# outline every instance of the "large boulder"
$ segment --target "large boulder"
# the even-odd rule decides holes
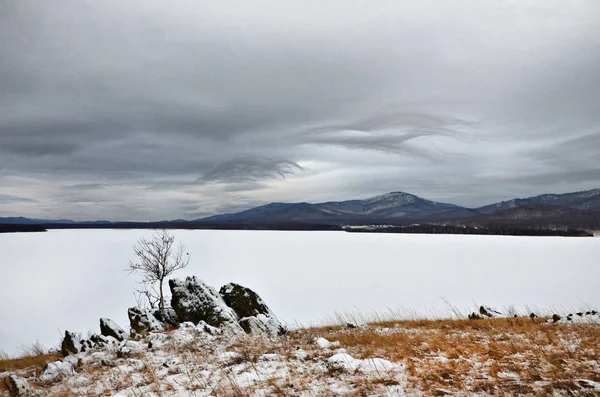
[[[81,339],[78,334],[69,331],[65,331],[65,336],[61,344],[61,352],[64,357],[81,352],[83,347]]]
[[[159,332],[164,330],[165,328],[164,324],[156,318],[155,314],[149,309],[145,309],[137,307],[133,307],[128,309],[128,316],[130,323],[132,334],[146,334],[150,332]]]
[[[113,321],[107,318],[100,318],[100,325],[101,335],[105,336],[109,336],[113,337],[119,341],[122,341],[128,337],[127,333]]]
[[[70,376],[75,374],[74,365],[70,361],[66,360],[60,361],[56,361],[47,363],[42,373],[40,374],[39,379],[43,382],[55,381],[61,379],[66,376]]]
[[[171,305],[181,322],[190,321],[197,325],[200,321],[204,321],[209,325],[216,327],[229,328],[235,331],[242,329],[237,322],[238,318],[234,310],[227,306],[223,299],[214,288],[209,286],[195,276],[188,277],[184,280],[176,279],[169,280],[169,285],[172,296]]]
[[[267,333],[272,336],[283,334],[286,330],[284,326],[279,322],[274,314],[265,303],[259,295],[250,289],[235,283],[230,283],[222,286],[219,292],[225,303],[232,308],[238,317],[240,318],[239,323],[246,333],[254,334]]]
[[[235,283],[229,283],[220,288],[219,293],[227,305],[228,306],[233,309],[239,318],[249,317],[259,315],[257,314],[271,315],[272,313],[260,296],[250,289]]]

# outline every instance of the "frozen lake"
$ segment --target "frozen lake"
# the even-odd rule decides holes
[[[237,282],[258,292],[281,319],[291,324],[315,324],[337,312],[358,311],[366,314],[390,310],[430,317],[452,315],[446,301],[465,312],[480,303],[498,308],[527,305],[539,308],[562,307],[568,309],[600,306],[600,238],[518,237],[448,235],[367,234],[336,232],[200,231],[174,231],[178,241],[186,245],[191,256],[190,266],[175,276],[196,275],[216,288],[228,282]],[[81,332],[99,332],[98,318],[107,316],[129,330],[126,309],[136,304],[132,290],[139,278],[123,270],[133,255],[132,247],[141,236],[150,236],[151,230],[57,230],[44,233],[0,234],[0,350],[13,354],[37,341],[49,347],[57,345],[65,329]]]

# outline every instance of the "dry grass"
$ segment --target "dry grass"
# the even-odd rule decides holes
[[[59,353],[48,353],[44,354],[31,356],[25,356],[16,358],[0,360],[0,372],[27,370],[32,373],[37,372],[38,373],[42,371],[47,363],[61,359],[62,359],[62,355]]]
[[[522,318],[505,318],[501,319],[477,320],[398,321],[374,324],[366,329],[346,330],[328,327],[311,331],[332,340],[338,340],[351,351],[362,357],[381,357],[393,361],[407,363],[408,380],[427,395],[440,395],[448,391],[463,391],[496,394],[502,392],[513,394],[546,394],[555,391],[585,393],[578,379],[586,379],[599,382],[600,329],[598,325],[572,325],[546,324],[544,319],[533,320]]]
[[[35,354],[37,351],[32,349],[36,348],[35,344],[34,347],[30,350],[25,351],[23,356],[16,358],[6,358],[0,359],[0,373],[9,371],[16,372],[20,372],[20,375],[24,377],[28,377],[35,373],[39,374],[42,372],[47,363],[61,359],[62,355],[59,353],[51,353]],[[9,391],[7,380],[4,378],[0,378],[0,395]]]
[[[384,386],[391,386],[408,380],[407,393],[422,391],[425,396],[443,395],[449,392],[463,392],[467,394],[546,395],[556,393],[582,395],[594,395],[579,380],[584,379],[600,382],[600,325],[546,324],[545,319],[505,318],[482,320],[422,320],[379,322],[363,328],[332,326],[291,331],[288,336],[274,341],[261,337],[228,338],[222,335],[208,344],[199,333],[192,341],[175,345],[167,338],[163,350],[183,364],[167,370],[141,353],[111,358],[109,363],[88,363],[78,371],[86,375],[90,385],[103,384],[107,393],[129,389],[135,384],[141,394],[150,393],[158,396],[168,394],[173,386],[164,377],[180,374],[192,395],[195,390],[212,390],[215,395],[232,396],[271,395],[295,395],[311,391],[315,382],[326,385],[343,380],[357,396],[379,394]],[[370,374],[309,371],[310,365],[300,363],[295,357],[300,347],[307,356],[303,363],[325,363],[333,352],[316,346],[315,337],[324,337],[331,341],[337,341],[355,358],[379,357],[406,365],[406,376],[397,377],[392,374]],[[39,373],[47,363],[61,358],[59,353],[0,360],[0,371],[20,371],[24,374]],[[132,361],[141,361],[145,364],[134,372],[144,378],[133,381],[130,374],[121,373],[114,367]],[[271,353],[280,354],[285,359],[272,363],[284,371],[268,374],[261,355]],[[261,381],[249,386],[237,384],[235,371],[260,375]],[[66,396],[70,395],[68,382],[38,386]],[[217,359],[224,345],[228,352],[239,353],[222,362]],[[93,386],[88,393],[79,395],[96,395]],[[336,395],[324,391],[318,395]],[[3,391],[0,381],[0,396]]]

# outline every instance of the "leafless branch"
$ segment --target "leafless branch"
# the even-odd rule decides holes
[[[130,261],[126,269],[130,274],[136,272],[142,275],[142,283],[150,286],[154,292],[150,291],[146,288],[141,290],[137,290],[139,298],[145,296],[152,308],[158,302],[161,312],[164,312],[164,303],[163,286],[164,280],[174,272],[184,268],[189,264],[190,257],[181,243],[177,246],[174,245],[175,241],[175,236],[167,230],[155,230],[151,239],[141,238],[133,248],[136,257],[136,261]],[[158,281],[159,287],[158,291],[153,287]]]

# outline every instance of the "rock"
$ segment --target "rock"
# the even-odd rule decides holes
[[[161,322],[166,325],[169,325],[173,327],[177,327],[181,321],[179,321],[179,319],[174,309],[170,307],[165,307],[165,312],[164,319],[160,310],[155,310],[153,314],[155,318]]]
[[[168,280],[172,296],[171,305],[175,311],[180,321],[190,321],[197,325],[200,321],[204,321],[209,325],[216,327],[225,327],[242,332],[242,327],[237,323],[238,317],[233,309],[227,306],[225,302],[215,289],[209,286],[195,276],[191,277],[187,277],[185,280],[175,279]]]
[[[66,361],[55,361],[47,364],[39,379],[43,382],[53,381],[61,379],[65,376],[69,376],[75,374],[74,366],[70,362]]]
[[[224,334],[222,329],[211,326],[204,321],[200,321],[196,326],[196,329],[200,332],[204,332],[210,335],[220,335]]]
[[[366,323],[354,320],[351,320],[346,322],[346,327],[350,329],[360,328],[364,328],[368,326]]]
[[[333,370],[339,370],[346,371],[351,373],[357,370],[361,365],[363,361],[356,359],[345,353],[340,353],[334,355],[327,360],[327,367]]]
[[[94,346],[94,343],[90,340],[83,339],[82,341],[81,339],[81,352],[84,352],[90,349]]]
[[[90,337],[90,341],[94,344],[94,347],[100,347],[100,348],[110,344],[114,344],[118,341],[113,337],[95,334]]]
[[[371,358],[367,359],[361,360],[361,364],[358,370],[365,373],[382,373],[386,374],[393,370],[397,368],[397,365],[387,360],[380,358]]]
[[[262,314],[258,314],[260,315],[250,317],[246,317],[239,320],[239,324],[246,333],[254,335],[263,334],[267,334],[272,337],[285,334],[287,331],[285,327],[279,323],[279,321],[271,317],[266,316]]]
[[[223,286],[219,291],[219,293],[227,305],[232,308],[239,318],[255,316],[259,314],[272,315],[272,313],[260,296],[250,289],[234,283],[230,283]]]
[[[561,318],[559,315],[555,314],[553,314],[552,319],[554,323],[558,322]]]
[[[62,355],[66,357],[71,354],[75,354],[79,353],[82,349],[82,344],[80,338],[76,333],[65,331],[65,336],[61,344],[61,351]]]
[[[488,317],[492,317],[492,315],[483,307],[485,306],[480,306],[479,311],[481,315],[484,315]]]
[[[150,332],[159,332],[164,330],[164,324],[157,319],[151,310],[147,309],[143,309],[138,307],[133,307],[128,309],[128,315],[130,322],[132,333],[142,334],[146,334]]]
[[[230,283],[220,288],[219,293],[224,301],[236,314],[240,318],[239,323],[246,333],[255,334],[266,333],[273,337],[280,335],[285,334],[287,330],[279,321],[260,296],[250,289],[234,283]]]
[[[326,339],[322,337],[320,337],[316,339],[315,342],[318,346],[322,348],[327,349],[334,347],[338,347],[340,344],[340,342],[339,341],[331,342]]]
[[[9,395],[17,397],[27,396],[31,394],[31,388],[29,384],[26,379],[20,377],[13,374],[8,376],[8,387]]]
[[[118,345],[117,352],[117,357],[122,358],[130,356],[144,352],[145,349],[143,344],[139,342],[130,340],[125,340]]]
[[[127,333],[113,321],[107,318],[100,318],[100,328],[102,336],[109,336],[113,337],[119,341],[122,341],[128,337]]]

